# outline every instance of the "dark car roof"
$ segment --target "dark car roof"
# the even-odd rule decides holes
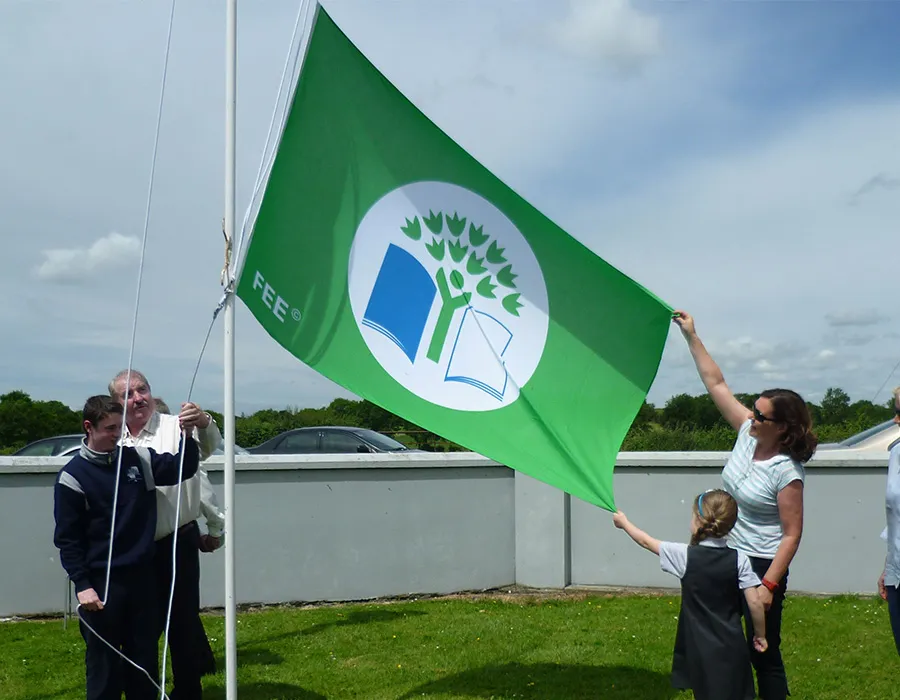
[[[354,426],[326,425],[322,426],[310,426],[288,429],[269,439],[247,450],[251,453],[264,453],[274,445],[278,444],[287,437],[299,433],[317,433],[321,431],[329,431],[342,432],[353,436],[358,440],[374,448],[378,451],[420,451],[418,450],[410,450],[401,442],[392,437],[369,428]],[[396,448],[392,449],[384,444],[382,440],[387,440],[392,444],[396,444]]]

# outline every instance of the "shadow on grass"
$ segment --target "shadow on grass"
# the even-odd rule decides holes
[[[424,611],[398,611],[379,608],[368,610],[355,610],[348,613],[341,613],[339,619],[328,622],[318,623],[301,631],[302,635],[312,635],[331,628],[380,622],[389,622],[401,620],[406,617],[425,615]]]
[[[284,657],[266,648],[254,647],[239,648],[237,651],[237,661],[239,667],[244,666],[278,665],[284,662]],[[224,656],[217,656],[215,659],[217,670],[225,670],[225,661]]]
[[[669,675],[642,669],[623,666],[598,666],[543,663],[531,664],[511,664],[487,666],[462,672],[420,685],[403,695],[400,700],[404,700],[437,694],[487,698],[498,697],[514,697],[547,700],[584,700],[600,698],[604,700],[631,700],[638,697],[644,700],[662,700],[676,697],[677,692],[671,686]]]
[[[328,700],[326,696],[315,692],[306,690],[299,686],[291,684],[281,683],[257,682],[259,683],[238,683],[238,689],[240,700]],[[223,686],[204,687],[203,694],[204,700],[226,700],[226,691]]]
[[[428,614],[422,611],[396,611],[384,609],[373,609],[371,610],[357,610],[346,613],[337,613],[338,619],[326,622],[318,623],[304,629],[294,630],[273,635],[252,641],[252,644],[262,644],[303,636],[315,635],[332,628],[337,628],[346,626],[397,621],[407,617],[419,616]]]

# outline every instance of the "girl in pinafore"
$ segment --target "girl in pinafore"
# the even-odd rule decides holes
[[[682,598],[672,664],[672,685],[679,689],[692,689],[696,700],[752,700],[756,697],[749,651],[742,627],[742,591],[751,612],[754,630],[753,646],[762,653],[766,648],[764,607],[756,592],[760,582],[745,554],[726,547],[725,537],[737,521],[737,503],[724,490],[710,490],[694,499],[690,544],[659,541],[633,525],[621,510],[613,516],[614,525],[623,530],[638,544],[659,556],[662,570],[681,579]]]

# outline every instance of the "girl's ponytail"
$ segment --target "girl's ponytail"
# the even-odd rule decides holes
[[[724,537],[730,532],[737,520],[737,504],[733,497],[725,491],[720,489],[714,489],[699,495],[694,502],[693,511],[699,523],[697,530],[692,536],[690,544],[695,545],[706,539]]]

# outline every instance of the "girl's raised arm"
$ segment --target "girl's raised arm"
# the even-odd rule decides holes
[[[613,517],[613,522],[616,527],[624,530],[637,544],[659,556],[660,549],[660,540],[654,538],[631,523],[622,511],[618,511]]]

